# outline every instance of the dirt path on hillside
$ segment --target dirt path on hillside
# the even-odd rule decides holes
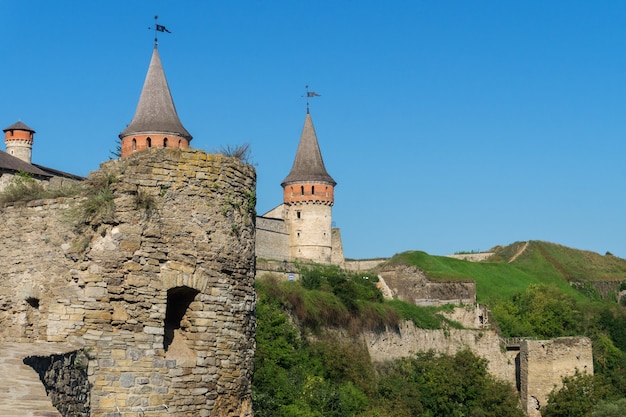
[[[508,262],[508,263],[512,263],[513,262],[525,251],[529,244],[529,241],[527,241]]]

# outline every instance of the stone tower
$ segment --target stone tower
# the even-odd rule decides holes
[[[182,124],[178,116],[158,53],[157,45],[155,44],[151,60],[135,114],[130,124],[120,133],[121,145],[121,156],[125,157],[136,151],[140,151],[153,147],[182,148],[188,148],[192,137]]]
[[[311,117],[308,108],[304,125],[293,165],[289,174],[281,184],[284,191],[284,216],[289,236],[289,255],[292,260],[308,260],[320,263],[331,263],[332,249],[332,206],[334,202],[334,187],[336,183],[326,170]]]
[[[20,121],[19,121],[4,129],[6,151],[8,154],[20,159],[30,164],[32,161],[32,147],[35,131]]]

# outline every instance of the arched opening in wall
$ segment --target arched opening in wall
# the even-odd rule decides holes
[[[151,139],[149,136],[146,140],[147,146],[149,149],[152,146]]]
[[[301,186],[301,195],[304,195],[304,186]]]
[[[312,195],[316,194],[315,193],[315,188],[316,187],[312,186]]]
[[[199,292],[198,290],[184,286],[171,288],[167,292],[167,301],[164,328],[164,350],[167,352],[173,344],[176,344],[175,339],[183,338],[181,332],[185,330],[189,325],[185,316],[191,303]]]
[[[135,138],[133,138],[132,141],[132,151],[136,151],[137,147],[137,142]]]
[[[167,148],[168,140],[168,138],[164,138],[163,143],[163,147],[166,148]]]
[[[178,148],[181,148],[182,142],[181,138],[180,140],[179,138],[178,144]]]

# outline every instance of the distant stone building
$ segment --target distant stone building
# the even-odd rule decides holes
[[[0,191],[3,191],[8,185],[12,184],[16,173],[21,172],[29,175],[45,187],[59,187],[69,182],[83,181],[83,177],[32,163],[32,150],[34,139],[35,131],[22,122],[19,121],[2,130],[5,134],[5,140],[6,152],[0,151]]]
[[[257,258],[290,262],[295,261],[310,261],[325,264],[344,265],[344,256],[339,229],[332,228],[332,207],[334,203],[334,188],[337,183],[328,173],[325,167],[310,113],[307,109],[304,125],[293,165],[290,172],[282,183],[283,191],[283,203],[261,216],[257,216],[257,229],[256,254]]]

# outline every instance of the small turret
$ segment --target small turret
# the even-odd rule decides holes
[[[19,121],[4,129],[6,152],[10,155],[30,164],[32,163],[32,146],[33,144],[35,131],[20,121]]]
[[[120,133],[121,145],[121,157],[127,156],[134,152],[153,147],[188,148],[192,137],[182,124],[178,116],[159,56],[157,46],[155,45],[149,67],[135,114],[130,124]]]

